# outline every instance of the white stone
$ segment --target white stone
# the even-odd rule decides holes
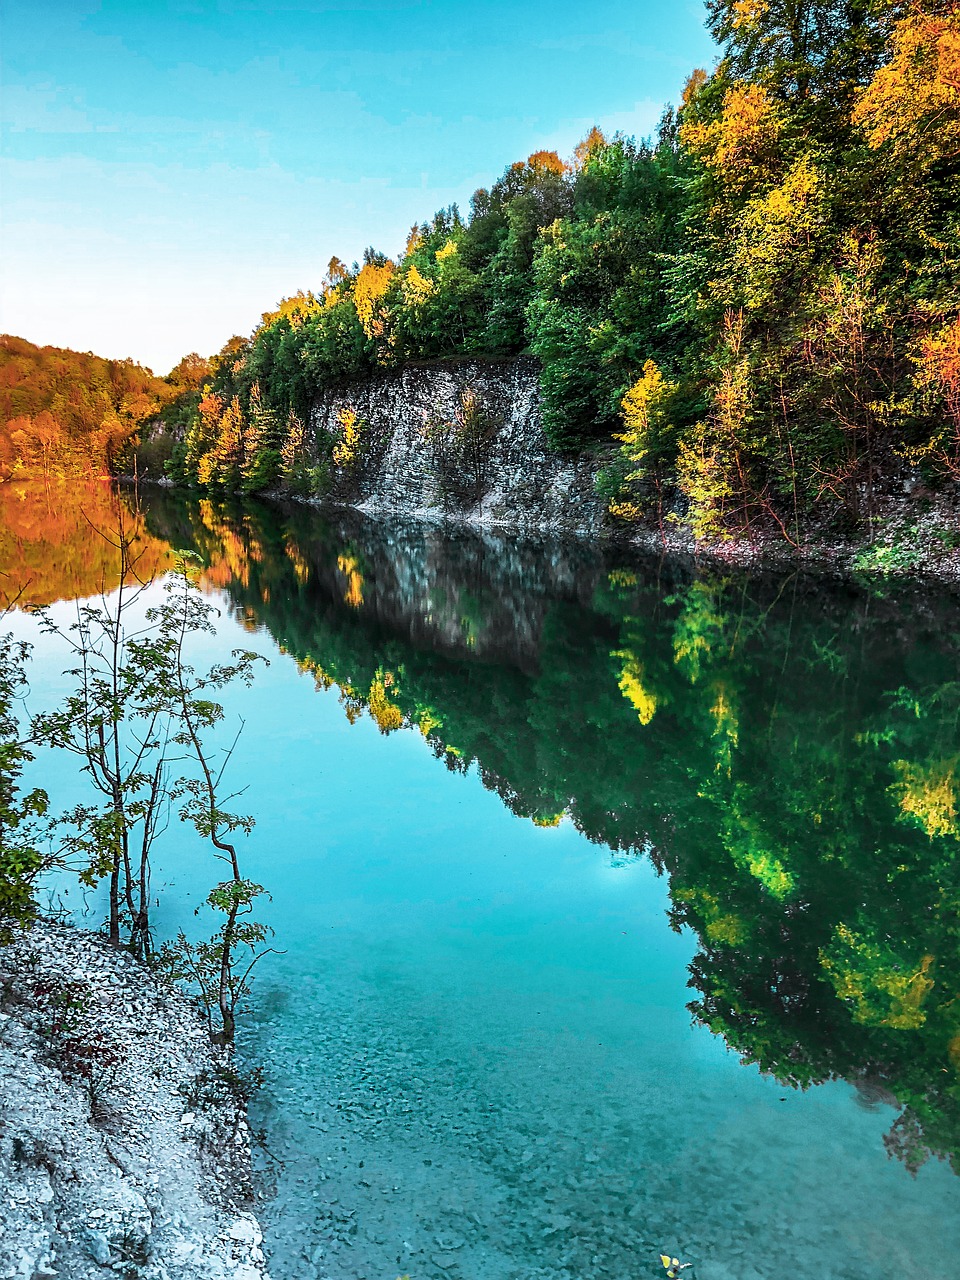
[[[262,1240],[262,1234],[256,1221],[247,1215],[237,1219],[231,1226],[229,1230],[229,1235],[232,1240],[250,1245],[259,1245]]]
[[[184,1125],[196,1120],[195,1113],[182,1114],[182,1088],[217,1060],[187,1001],[175,990],[159,990],[154,975],[122,952],[114,953],[82,931],[43,923],[0,951],[0,983],[8,984],[17,997],[12,1013],[4,1012],[0,1045],[3,1134],[0,1145],[0,1280],[92,1280],[119,1255],[125,1240],[145,1249],[151,1260],[137,1272],[147,1280],[266,1280],[266,1270],[257,1254],[262,1236],[254,1218],[220,1207],[235,1191],[230,1181],[248,1166],[249,1146],[227,1147],[235,1116],[212,1109],[201,1117],[211,1141],[203,1151],[183,1141]],[[35,987],[39,976],[55,983],[76,980],[95,982],[99,998],[82,1015],[94,1029],[122,1041],[125,1056],[110,1090],[110,1104],[122,1108],[123,1122],[107,1135],[91,1121],[89,1096],[82,1081],[69,1081],[36,1060],[40,1048]],[[59,1176],[54,1182],[38,1164],[14,1160],[14,1149],[55,1156]],[[228,1229],[239,1224],[244,1239],[230,1238]],[[52,1231],[57,1230],[59,1255],[52,1256]],[[138,1034],[130,1035],[128,1011]],[[233,1253],[243,1257],[239,1272]]]

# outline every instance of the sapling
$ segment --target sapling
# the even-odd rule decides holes
[[[216,776],[203,737],[223,719],[223,707],[209,695],[237,679],[249,685],[258,654],[238,649],[229,664],[217,664],[201,675],[186,661],[185,649],[196,635],[213,632],[214,608],[191,577],[192,558],[181,554],[164,582],[162,602],[149,605],[148,589],[157,587],[155,578],[139,576],[139,555],[125,527],[123,507],[118,504],[116,528],[100,534],[118,550],[121,565],[120,584],[113,596],[78,605],[75,621],[63,628],[49,611],[41,611],[41,627],[66,643],[77,664],[68,671],[76,684],[59,708],[34,718],[34,740],[76,754],[101,801],[76,805],[66,816],[65,851],[79,857],[80,882],[92,887],[105,878],[108,883],[108,936],[118,946],[126,928],[126,945],[141,958],[153,952],[150,906],[151,853],[168,824],[172,804],[181,802],[180,814],[231,863],[230,888],[223,939],[223,1007],[229,1014],[233,950],[252,927],[244,917],[255,894],[236,888],[242,881],[234,847],[223,838],[239,828],[250,830],[252,819],[227,813],[220,805],[217,792],[232,746]],[[218,906],[226,889],[221,885],[211,894],[211,905]]]
[[[8,633],[0,636],[0,942],[9,940],[15,927],[29,925],[35,914],[34,883],[49,861],[40,850],[46,835],[47,793],[38,787],[22,794],[20,784],[23,769],[33,758],[28,745],[21,737],[16,705],[27,689],[26,666],[31,651],[28,645],[17,641]]]
[[[97,532],[119,552],[120,585],[112,595],[77,605],[75,621],[63,627],[50,611],[40,611],[41,629],[64,642],[76,664],[67,671],[75,683],[59,708],[33,718],[33,740],[75,754],[100,800],[78,804],[65,817],[64,849],[88,887],[107,879],[108,937],[116,946],[124,942],[138,957],[147,958],[154,952],[150,912],[151,854],[174,808],[228,866],[228,874],[210,892],[205,902],[224,919],[209,941],[190,944],[182,934],[165,955],[176,976],[193,981],[200,993],[212,1038],[223,1045],[234,1042],[237,1006],[248,991],[250,972],[262,955],[268,929],[251,918],[255,902],[265,890],[242,875],[233,833],[251,831],[253,818],[228,811],[220,788],[239,733],[217,764],[208,739],[224,719],[223,705],[212,696],[237,680],[249,686],[260,655],[245,649],[234,650],[229,661],[199,672],[187,661],[187,649],[197,636],[214,633],[215,606],[202,595],[193,573],[195,558],[183,552],[161,584],[139,573],[140,556],[126,527],[123,505],[118,503],[115,529]],[[27,802],[37,808],[44,798],[38,793]],[[163,593],[159,603],[152,603],[158,585]],[[4,678],[16,690],[15,675]]]
[[[155,579],[139,576],[139,554],[126,527],[124,507],[117,503],[115,529],[96,532],[118,550],[121,580],[112,598],[103,593],[98,601],[77,603],[75,621],[63,627],[48,609],[38,611],[42,631],[63,641],[76,664],[64,673],[72,677],[75,685],[57,709],[34,717],[32,729],[34,741],[75,754],[100,801],[78,804],[65,815],[65,853],[80,860],[76,865],[82,883],[90,887],[108,879],[108,937],[118,946],[125,926],[129,948],[142,958],[152,947],[149,917],[151,849],[165,825],[168,806],[171,733],[169,698],[173,654],[167,636],[143,625],[142,600]]]
[[[236,844],[230,837],[239,830],[249,835],[254,819],[225,810],[219,794],[224,774],[234,752],[239,733],[216,769],[203,736],[223,719],[223,707],[206,695],[237,679],[250,684],[258,655],[248,650],[234,650],[232,664],[217,664],[201,677],[184,660],[183,637],[190,632],[213,632],[209,607],[195,592],[189,578],[187,559],[168,588],[171,605],[162,616],[164,627],[175,619],[181,630],[179,642],[174,646],[173,701],[178,728],[173,740],[193,757],[199,772],[179,780],[176,793],[181,800],[180,817],[192,824],[199,835],[213,846],[216,857],[226,863],[230,874],[207,894],[206,904],[224,916],[221,926],[209,940],[191,944],[181,930],[175,947],[167,948],[166,959],[177,976],[192,980],[198,989],[212,1040],[223,1045],[232,1045],[235,1037],[237,1007],[249,991],[249,978],[254,966],[273,948],[262,948],[269,930],[252,918],[254,902],[265,892],[262,886],[242,876]]]

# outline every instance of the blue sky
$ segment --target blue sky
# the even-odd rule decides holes
[[[214,352],[233,332],[249,333],[263,311],[299,288],[317,287],[332,253],[353,261],[368,243],[395,253],[412,223],[494,181],[508,163],[544,146],[568,154],[592,123],[640,136],[651,133],[665,101],[676,101],[689,70],[715,58],[699,1],[600,0],[596,3],[423,0],[320,2],[316,0],[3,0],[0,19],[3,135],[0,199],[2,250],[0,328],[31,340],[137,359],[164,374],[185,351]]]

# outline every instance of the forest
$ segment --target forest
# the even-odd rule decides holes
[[[564,455],[591,457],[613,526],[682,521],[699,541],[766,532],[799,546],[812,533],[871,539],[884,502],[953,501],[960,463],[960,10],[943,0],[709,0],[707,22],[722,54],[713,72],[695,71],[649,141],[591,129],[569,159],[538,150],[472,196],[467,214],[453,205],[412,228],[402,251],[392,257],[371,247],[351,266],[334,256],[319,287],[284,299],[248,337],[234,337],[209,361],[191,354],[163,380],[134,365],[2,339],[0,357],[0,476],[83,466],[158,474],[214,492],[255,493],[280,488],[322,497],[363,452],[364,422],[346,408],[335,432],[311,432],[310,411],[320,393],[348,390],[376,372],[414,364],[533,356],[537,362],[544,427],[551,446]]]
[[[119,361],[50,346],[40,347],[12,335],[0,335],[0,480],[20,479],[32,480],[99,473],[108,475],[128,466],[130,443],[146,423],[163,422],[173,425],[195,404],[197,390],[210,372],[210,363],[195,354],[184,357],[166,378],[155,377],[151,371],[130,360]]]
[[[252,493],[278,484],[320,495],[339,459],[352,456],[363,426],[346,413],[340,437],[311,442],[305,429],[316,394],[407,363],[531,355],[539,360],[544,425],[552,447],[568,454],[596,453],[612,519],[627,523],[678,510],[699,540],[768,529],[795,543],[812,527],[853,534],[871,527],[883,493],[949,494],[960,475],[960,21],[956,4],[929,0],[710,0],[707,23],[722,52],[713,73],[696,70],[648,142],[591,131],[568,161],[544,150],[508,167],[491,188],[475,191],[466,215],[454,205],[411,229],[403,252],[393,257],[371,248],[352,267],[333,257],[321,287],[283,300],[248,338],[233,338],[217,357],[188,431],[168,466],[174,478],[207,488]]]

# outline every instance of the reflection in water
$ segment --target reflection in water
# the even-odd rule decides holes
[[[869,1099],[895,1100],[900,1111],[884,1142],[912,1170],[934,1153],[960,1169],[960,887],[957,767],[960,760],[957,606],[949,599],[881,598],[794,577],[775,582],[697,572],[678,564],[610,567],[598,553],[570,548],[537,549],[357,521],[334,525],[306,512],[260,508],[235,514],[162,496],[149,504],[150,528],[174,543],[191,542],[202,554],[210,582],[227,589],[242,617],[262,623],[321,687],[337,686],[348,718],[369,714],[384,733],[415,724],[450,770],[472,766],[512,811],[547,826],[567,815],[588,838],[629,857],[643,850],[670,876],[671,924],[695,929],[700,944],[692,967],[693,1013],[748,1060],[793,1086],[843,1077]]]
[[[0,611],[22,592],[22,598],[35,606],[112,591],[119,584],[120,552],[115,543],[119,527],[129,539],[137,573],[146,579],[172,565],[168,546],[147,534],[140,515],[128,499],[121,500],[107,478],[75,476],[46,481],[14,480],[0,484]]]
[[[279,1157],[278,1198],[266,1211],[276,1274],[287,1280],[391,1280],[400,1271],[422,1280],[597,1280],[661,1274],[660,1246],[694,1258],[696,1280],[952,1279],[960,1245],[956,1182],[932,1155],[960,1164],[960,1004],[958,992],[957,605],[944,595],[885,598],[794,576],[775,580],[703,573],[684,563],[629,562],[584,546],[524,544],[263,506],[232,510],[158,491],[143,497],[148,545],[197,549],[209,589],[228,593],[241,627],[268,632],[324,697],[278,662],[256,683],[243,744],[258,762],[250,803],[260,816],[250,864],[274,894],[281,957],[260,979],[253,1051],[272,1080],[261,1106]],[[75,524],[46,538],[66,563],[83,563],[85,531]],[[862,1107],[841,1084],[801,1094],[739,1067],[722,1043],[789,1086],[850,1080]],[[169,868],[189,913],[190,866]],[[688,976],[697,1029],[681,1010]],[[21,562],[37,563],[36,545],[19,539]],[[225,619],[221,645],[237,643],[235,624]],[[611,856],[584,846],[574,827]]]

